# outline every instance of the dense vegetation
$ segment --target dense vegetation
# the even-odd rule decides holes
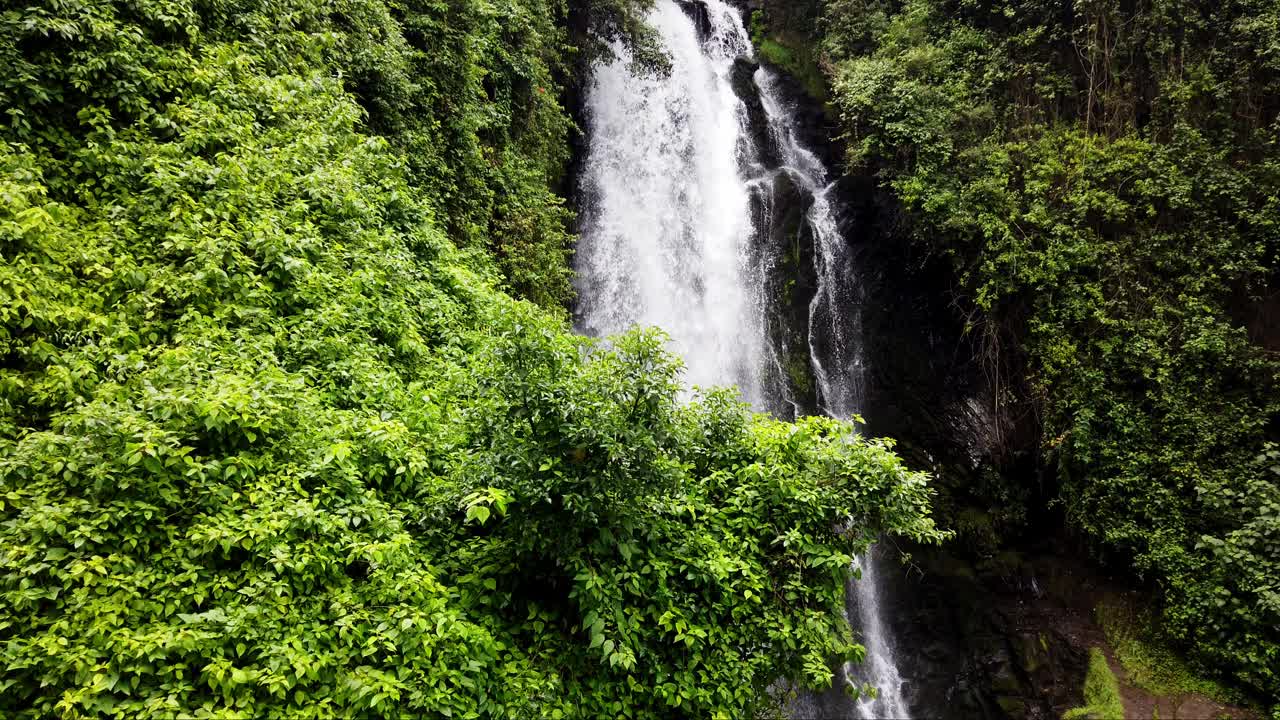
[[[1038,427],[1040,465],[1053,470],[1048,489],[1026,474],[1008,479],[986,496],[1001,533],[1014,533],[1027,508],[1009,499],[1047,497],[1110,565],[1130,568],[1161,592],[1164,633],[1190,651],[1201,668],[1223,673],[1273,701],[1280,701],[1280,457],[1275,448],[1279,403],[1275,324],[1280,211],[1280,5],[1260,0],[1217,2],[1086,0],[829,0],[824,3],[823,47],[853,171],[877,173],[904,206],[918,252],[950,258],[960,306],[969,310],[1006,421]]]
[[[566,212],[554,192],[571,126],[561,103],[574,17],[594,17],[609,33],[643,43],[624,2],[576,7],[543,1],[291,0],[28,1],[0,9],[0,358],[0,714],[10,717],[562,716],[745,717],[772,702],[766,688],[780,678],[825,686],[831,661],[861,653],[839,611],[850,556],[882,531],[935,540],[924,476],[907,472],[883,443],[850,438],[846,424],[812,418],[792,426],[753,415],[723,391],[680,400],[677,364],[648,331],[598,344],[569,334],[558,314],[504,294],[501,285],[552,308],[566,298]]]

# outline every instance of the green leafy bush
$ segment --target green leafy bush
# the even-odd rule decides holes
[[[306,74],[325,68],[361,106],[369,130],[391,141],[442,229],[459,245],[490,250],[510,289],[549,308],[563,306],[571,297],[568,224],[572,217],[554,191],[568,159],[571,121],[559,102],[572,54],[564,21],[568,9],[560,3],[523,0],[385,3],[381,0],[342,0],[328,4],[304,0],[198,5],[156,0],[141,10],[111,2],[15,6],[3,11],[0,56],[13,71],[0,81],[14,139],[53,150],[90,127],[122,128],[138,121],[159,135],[176,129],[163,125],[165,104],[209,67],[203,53],[215,44],[236,48],[260,68]]]
[[[1160,640],[1158,616],[1128,598],[1107,597],[1094,609],[1097,621],[1104,631],[1116,659],[1125,669],[1127,683],[1158,695],[1173,696],[1188,694],[1198,694],[1222,703],[1247,703],[1248,699],[1232,689],[1194,672],[1183,657]]]
[[[10,717],[636,716],[745,716],[775,701],[766,689],[780,678],[815,687],[830,683],[829,662],[860,653],[839,608],[849,559],[882,532],[936,541],[924,476],[907,471],[884,443],[851,438],[848,425],[814,418],[793,426],[753,415],[723,390],[680,401],[677,364],[654,333],[636,332],[602,344],[572,335],[557,316],[499,292],[501,261],[451,242],[442,228],[484,223],[461,188],[469,166],[451,165],[432,178],[423,157],[465,158],[470,131],[437,123],[474,122],[451,106],[422,61],[484,85],[494,77],[450,52],[515,52],[490,45],[493,15],[433,22],[453,7],[248,0],[230,5],[164,0],[152,3],[53,3],[0,10],[0,55],[11,70],[0,80],[7,123],[0,132],[0,643],[0,714]],[[425,25],[456,43],[427,59]],[[539,145],[499,144],[539,168]],[[476,182],[513,177],[495,160]],[[545,173],[519,180],[548,194]]]

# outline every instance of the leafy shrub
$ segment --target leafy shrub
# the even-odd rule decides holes
[[[883,531],[934,540],[925,477],[907,471],[883,443],[850,438],[848,425],[817,419],[790,426],[753,415],[723,390],[679,401],[678,366],[653,333],[637,332],[602,344],[571,335],[556,316],[500,293],[492,259],[449,241],[441,227],[472,222],[460,196],[428,182],[406,149],[456,153],[458,137],[438,137],[431,108],[359,88],[418,90],[416,31],[448,8],[352,3],[336,7],[254,0],[228,5],[165,0],[146,5],[105,3],[11,7],[0,12],[3,103],[8,111],[0,148],[0,713],[8,717],[602,716],[744,716],[772,702],[766,687],[781,678],[816,687],[829,682],[828,662],[859,653],[839,606],[849,559]],[[487,37],[458,24],[458,45]],[[369,134],[393,116],[404,127]]]

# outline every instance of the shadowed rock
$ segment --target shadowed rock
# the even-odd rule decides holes
[[[786,400],[786,406],[773,408],[780,416],[788,417],[817,413],[816,386],[812,372],[808,339],[809,307],[818,285],[814,264],[814,235],[806,218],[815,198],[785,169],[779,169],[759,181],[752,192],[751,204],[757,236],[753,251],[761,260],[761,292],[767,335],[777,363],[772,380]]]
[[[705,4],[696,0],[676,0],[677,5],[693,22],[700,42],[704,42],[710,37],[712,30],[712,24],[708,9]]]
[[[750,140],[739,152],[745,155],[743,165],[755,164],[768,169],[777,168],[780,164],[780,155],[774,139],[769,131],[768,118],[759,94],[759,89],[754,80],[754,74],[760,65],[746,58],[737,58],[732,67],[730,79],[732,88],[745,107],[747,115],[747,133],[745,139]]]

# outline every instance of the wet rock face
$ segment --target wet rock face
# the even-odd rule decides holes
[[[1054,628],[1053,621],[1025,610],[1040,601],[1025,584],[990,578],[943,551],[918,548],[919,571],[892,573],[897,566],[887,561],[881,572],[886,625],[894,639],[898,669],[907,683],[905,694],[916,718],[1055,718],[1077,701],[1088,651]],[[863,286],[858,300],[863,318],[863,344],[871,374],[864,410],[872,434],[900,438],[917,467],[964,467],[977,443],[977,429],[958,426],[954,410],[983,391],[983,375],[947,295],[945,270],[913,259],[895,202],[873,177],[840,178],[834,189],[842,236],[851,244]],[[778,356],[779,376],[797,415],[817,411],[812,378],[794,367],[806,368],[810,342],[809,309],[818,287],[813,232],[805,221],[814,197],[784,169],[761,172],[751,199],[757,250],[767,259],[761,281],[770,340]],[[733,69],[734,88],[743,100],[759,152],[756,162],[775,168],[779,161],[753,78],[757,64],[740,59]],[[805,142],[823,158],[839,155],[828,140],[825,120],[812,101],[796,96],[793,107],[811,109],[801,113]],[[857,708],[839,687],[806,699],[807,708],[823,716],[852,716]],[[800,92],[784,79],[782,89],[791,94]]]
[[[890,624],[898,636],[902,672],[909,684],[908,696],[914,713],[933,718],[970,718],[1051,720],[1078,703],[1087,661],[1088,640],[1072,629],[1078,623],[1073,610],[1058,611],[1053,600],[1004,578],[978,573],[973,566],[937,549],[916,549],[917,571],[896,573],[892,584],[895,602]]]
[[[789,406],[774,408],[778,416],[792,418],[817,412],[816,385],[812,374],[808,333],[809,327],[809,306],[819,287],[814,263],[814,234],[807,221],[807,214],[814,201],[813,195],[799,184],[786,169],[780,169],[761,179],[752,197],[753,220],[759,234],[754,250],[769,261],[762,263],[763,275],[760,279],[768,337],[775,356],[776,374],[775,380]]]
[[[760,65],[746,58],[740,57],[734,61],[730,78],[732,88],[745,107],[748,121],[746,138],[750,141],[741,151],[744,166],[756,165],[767,169],[776,168],[781,164],[780,153],[775,140],[769,131],[768,119],[753,77]]]
[[[817,412],[816,387],[812,372],[808,339],[809,307],[818,285],[814,261],[814,235],[807,218],[815,197],[791,171],[782,167],[781,150],[769,127],[769,121],[754,76],[760,65],[743,56],[735,60],[730,75],[731,86],[746,110],[746,132],[739,150],[740,165],[752,177],[750,210],[756,235],[752,242],[748,265],[759,270],[756,278],[773,362],[764,381],[774,389],[768,395],[782,400],[769,410],[778,416],[789,419]]]
[[[796,124],[795,128],[800,142],[816,154],[827,168],[836,171],[843,167],[844,145],[837,139],[840,132],[836,119],[828,115],[828,108],[821,102],[813,98],[797,83],[791,80],[785,70],[768,63],[761,63],[784,80],[777,85],[781,101],[792,109]]]
[[[880,575],[891,598],[886,623],[896,640],[899,669],[907,683],[906,695],[915,717],[1049,720],[1078,705],[1089,645],[1060,630],[1053,592],[1040,593],[1027,570],[994,574],[957,555],[957,548],[909,548],[915,563],[910,571],[888,560]],[[965,484],[979,482],[977,467],[982,455],[980,417],[963,422],[957,410],[987,391],[977,351],[949,297],[950,275],[937,261],[923,260],[912,252],[898,205],[873,177],[845,176],[836,186],[844,208],[843,233],[853,243],[863,285],[863,347],[867,357],[868,380],[863,412],[869,435],[894,437],[911,466],[934,472],[936,482],[963,494]]]
[[[914,717],[1049,720],[1078,705],[1089,643],[1064,630],[1055,609],[1063,594],[1034,589],[1033,571],[996,575],[954,555],[955,548],[909,548],[916,562],[911,572],[892,561],[885,562],[880,573],[887,626],[895,641],[899,671],[907,682],[905,693]],[[846,175],[836,185],[842,233],[853,249],[862,291],[863,348],[868,371],[863,409],[868,435],[893,437],[910,465],[933,472],[937,483],[946,483],[962,497],[966,484],[976,483],[983,453],[983,418],[957,411],[986,396],[987,383],[973,339],[964,333],[964,319],[950,300],[951,273],[942,260],[919,257],[912,248],[901,207],[874,176]]]
[[[696,0],[675,0],[677,4],[686,15],[694,22],[699,41],[704,41],[711,35],[712,25],[708,9],[705,4]]]

